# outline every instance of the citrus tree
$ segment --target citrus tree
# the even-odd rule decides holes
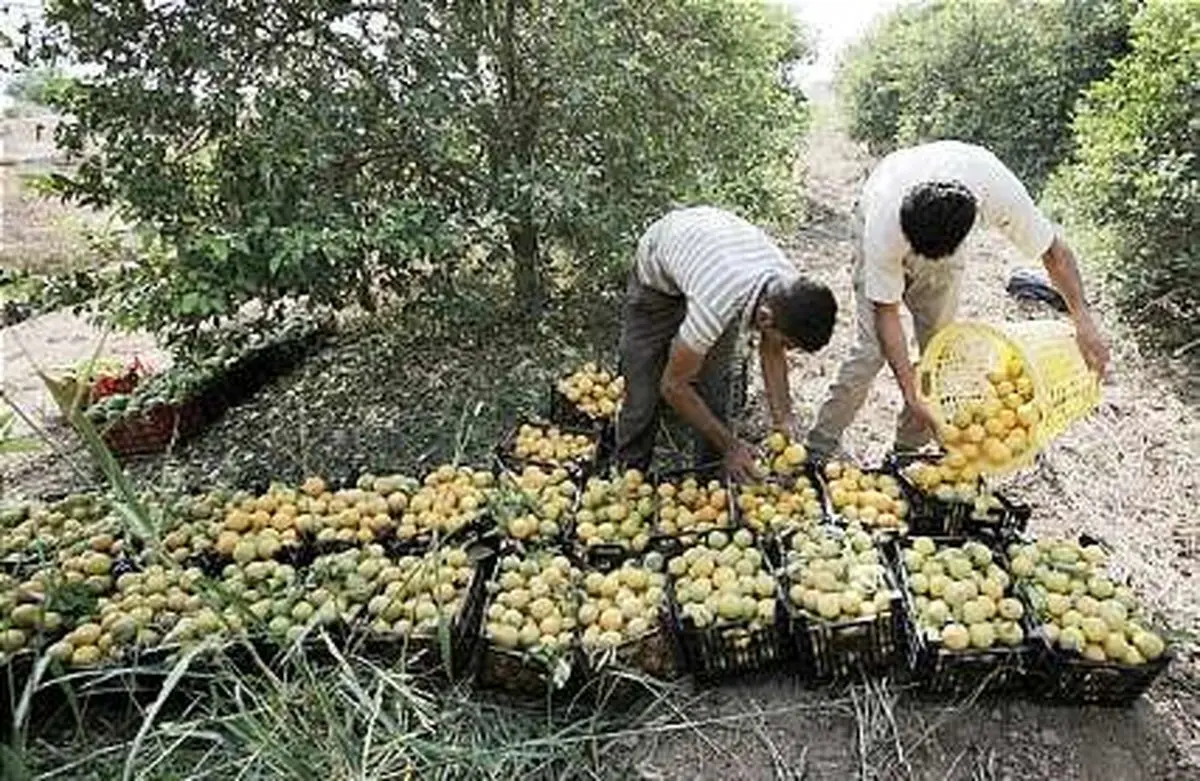
[[[1038,190],[1052,169],[1070,153],[1072,110],[1082,88],[1109,73],[1112,59],[1127,50],[1128,19],[1135,3],[1130,0],[959,0],[903,6],[883,19],[873,31],[846,53],[839,71],[838,88],[850,119],[851,134],[879,151],[939,138],[957,138],[989,147],[1032,188]]]
[[[1074,161],[1063,169],[1054,184],[1055,197],[1101,228],[1114,244],[1113,262],[1108,270],[1127,311],[1141,321],[1165,327],[1160,334],[1192,345],[1200,336],[1200,167],[1200,19],[1200,1],[1151,0],[1133,21],[1132,52],[1118,63],[1111,77],[1094,85],[1084,96],[1074,125],[1077,148]]]
[[[466,265],[508,277],[518,302],[535,314],[555,284],[550,269],[565,265],[562,279],[592,279],[625,256],[642,225],[675,199],[716,201],[763,220],[786,215],[793,193],[787,181],[805,115],[802,100],[783,83],[783,66],[804,54],[803,39],[788,15],[762,2],[702,0],[588,2],[584,0],[491,0],[378,3],[367,0],[199,0],[193,3],[55,2],[46,5],[46,31],[23,50],[25,63],[75,61],[90,74],[54,91],[49,102],[64,115],[57,141],[78,163],[72,172],[49,179],[49,191],[86,204],[117,207],[140,230],[141,245],[110,291],[109,310],[118,324],[150,327],[166,335],[230,315],[246,302],[299,298],[317,304],[373,303],[380,289],[413,296]]]

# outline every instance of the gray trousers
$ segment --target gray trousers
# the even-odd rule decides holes
[[[647,470],[651,461],[659,424],[661,399],[660,386],[672,344],[686,313],[686,298],[679,296],[670,296],[643,284],[637,279],[636,272],[631,272],[627,286],[619,348],[621,373],[625,376],[626,395],[617,418],[616,457],[618,465]],[[724,422],[744,403],[747,364],[739,347],[739,324],[735,320],[706,355],[697,390],[714,414]],[[707,464],[721,459],[721,453],[696,431],[695,438],[696,464]]]
[[[872,383],[886,362],[875,328],[873,303],[866,296],[862,246],[862,216],[856,208],[854,222],[854,256],[853,287],[856,306],[856,332],[855,343],[848,358],[843,362],[817,414],[816,422],[808,437],[808,448],[816,454],[829,456],[839,448],[843,432],[853,421],[868,396]],[[903,302],[911,313],[919,348],[923,352],[934,333],[953,320],[957,311],[963,270],[962,258],[939,261],[915,259],[906,264]],[[916,425],[905,408],[897,421],[895,444],[896,449],[916,449],[930,440],[932,433]]]

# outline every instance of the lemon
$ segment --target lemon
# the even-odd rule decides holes
[[[842,602],[841,595],[836,592],[826,592],[819,595],[817,602],[817,611],[820,616],[828,620],[832,620],[836,618],[840,615],[842,607]]]
[[[1081,629],[1075,626],[1066,626],[1059,632],[1058,639],[1058,645],[1065,650],[1078,652],[1082,650],[1087,643],[1087,639]]]
[[[995,629],[991,623],[976,623],[969,626],[969,637],[971,646],[982,649],[986,649],[992,647],[996,639]]]
[[[941,631],[941,637],[943,645],[950,650],[957,651],[966,649],[971,642],[971,636],[969,630],[960,624],[953,623],[944,627]]]
[[[1164,641],[1157,635],[1151,632],[1142,631],[1134,634],[1132,638],[1133,644],[1145,659],[1150,660],[1154,660],[1160,657],[1165,649]]]

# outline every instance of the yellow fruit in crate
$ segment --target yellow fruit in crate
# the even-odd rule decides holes
[[[952,445],[959,442],[962,438],[963,431],[957,425],[951,424],[942,424],[939,428],[939,440],[946,445]]]
[[[783,453],[787,445],[787,438],[780,432],[774,432],[767,437],[765,444],[770,452],[777,454]]]
[[[1003,442],[990,438],[984,442],[984,453],[990,462],[998,466],[1006,465],[1012,458],[1011,450]]]
[[[1011,356],[1007,362],[1007,374],[1009,379],[1014,381],[1020,378],[1024,373],[1024,364],[1022,359],[1017,356]]]
[[[951,650],[964,650],[971,644],[971,636],[968,628],[960,624],[952,623],[942,629],[941,634],[941,639],[944,646]]]
[[[792,466],[797,466],[803,464],[807,459],[807,454],[806,450],[802,445],[796,444],[791,444],[785,449],[783,454],[787,463]]]
[[[1027,376],[1021,376],[1016,381],[1015,386],[1016,392],[1020,394],[1024,399],[1028,400],[1032,398],[1034,391],[1033,381]]]
[[[963,433],[963,437],[966,442],[972,444],[979,444],[983,442],[987,435],[986,429],[978,423],[972,423],[967,427]]]

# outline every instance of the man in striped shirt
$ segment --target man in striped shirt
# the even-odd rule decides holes
[[[760,331],[760,352],[766,395],[774,426],[789,432],[794,426],[787,379],[786,350],[799,347],[811,353],[828,343],[836,316],[836,302],[829,288],[806,281],[764,231],[731,213],[711,206],[676,209],[654,223],[641,237],[627,290],[620,347],[621,370],[626,379],[626,397],[617,422],[617,461],[644,470],[651,460],[656,432],[660,399],[665,399],[700,436],[697,453],[700,464],[721,459],[735,480],[756,475],[752,450],[731,432],[726,421],[739,334],[750,327]]]

